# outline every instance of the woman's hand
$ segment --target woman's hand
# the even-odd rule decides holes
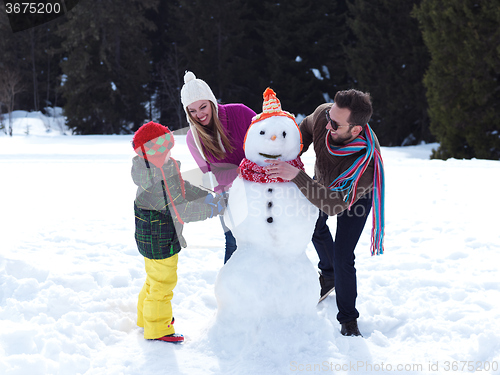
[[[264,162],[271,164],[265,167],[266,173],[269,176],[275,178],[280,177],[286,180],[291,180],[296,177],[300,170],[297,168],[279,159],[277,160],[270,160],[268,159]]]

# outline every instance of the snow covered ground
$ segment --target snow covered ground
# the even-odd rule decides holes
[[[55,136],[63,134],[72,134],[72,131],[67,128],[65,124],[65,118],[62,114],[62,108],[60,107],[53,108],[47,107],[44,115],[41,111],[34,112],[30,112],[19,110],[13,111],[10,119],[7,114],[0,115],[0,133],[2,137],[9,128],[12,120],[12,135],[32,135]]]
[[[335,317],[337,310],[334,297],[328,297],[317,309],[326,326],[299,342],[290,342],[287,325],[277,323],[267,342],[246,349],[233,358],[206,337],[217,308],[213,289],[217,274],[223,264],[223,233],[218,219],[187,224],[184,233],[189,245],[179,256],[179,280],[173,300],[176,330],[188,337],[184,345],[144,340],[141,329],[135,325],[137,296],[145,279],[144,264],[133,239],[134,223],[132,206],[136,191],[129,174],[132,155],[131,136],[64,136],[54,130],[47,133],[43,121],[38,127],[21,115],[25,126],[31,124],[29,136],[22,127],[15,127],[14,137],[0,136],[1,205],[0,226],[0,374],[50,374],[293,374],[326,373],[349,374],[428,374],[465,373],[500,374],[500,273],[498,269],[500,249],[499,219],[500,203],[496,196],[500,182],[500,162],[480,160],[428,160],[433,145],[382,149],[386,171],[386,254],[370,257],[370,224],[366,227],[357,249],[359,327],[365,338],[341,337]],[[182,171],[196,167],[181,136],[177,136],[173,156],[182,162]],[[314,155],[310,150],[303,158],[308,173],[312,174]],[[313,263],[317,264],[317,256],[311,243],[306,252]],[[230,345],[234,338],[229,336],[226,344]],[[328,222],[334,228],[335,218]]]

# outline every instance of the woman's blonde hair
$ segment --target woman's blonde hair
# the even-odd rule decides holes
[[[201,151],[207,161],[209,155],[216,159],[223,159],[226,152],[230,152],[234,150],[234,148],[231,144],[229,137],[225,133],[221,122],[217,114],[218,113],[217,109],[212,101],[209,101],[212,109],[212,118],[210,123],[208,126],[204,126],[198,123],[193,117],[186,107],[186,111],[189,117],[191,123],[195,128],[201,143]],[[224,149],[221,148],[217,135],[219,135]]]

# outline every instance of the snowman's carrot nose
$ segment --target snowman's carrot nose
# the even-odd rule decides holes
[[[272,135],[271,138],[272,141],[276,140],[277,136],[276,138],[276,135]]]

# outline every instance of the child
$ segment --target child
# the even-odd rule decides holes
[[[184,181],[181,176],[178,162],[169,156],[174,143],[173,135],[167,127],[150,121],[141,127],[135,134],[132,141],[134,149],[138,155],[133,158],[132,177],[138,188],[134,205],[136,230],[135,237],[139,251],[144,257],[147,277],[138,299],[138,312],[137,325],[144,328],[144,338],[172,342],[182,342],[184,337],[174,332],[171,301],[177,281],[177,270],[178,254],[182,247],[187,247],[182,232],[184,222],[198,221],[213,217],[222,213],[224,207],[210,194]]]

